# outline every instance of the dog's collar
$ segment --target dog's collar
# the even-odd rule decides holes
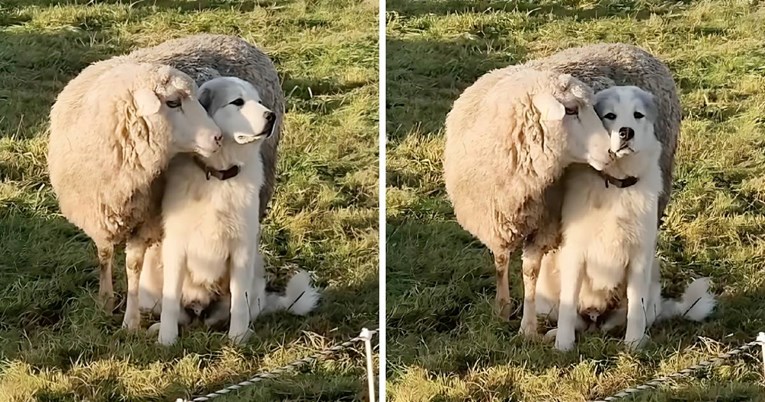
[[[605,187],[608,188],[610,183],[618,188],[627,188],[633,186],[640,180],[636,177],[632,176],[628,176],[623,179],[619,179],[614,177],[607,174],[602,171],[598,171],[598,173],[605,181]]]
[[[223,181],[230,179],[238,175],[240,171],[240,167],[238,165],[234,165],[229,168],[225,170],[218,170],[210,167],[206,164],[199,158],[196,156],[192,157],[194,162],[205,174],[208,181],[211,176]]]

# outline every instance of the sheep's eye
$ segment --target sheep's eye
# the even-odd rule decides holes
[[[173,108],[177,108],[181,106],[181,102],[178,100],[169,100],[165,102],[168,107]]]
[[[262,100],[258,100],[259,105],[260,104],[263,104]]]
[[[572,108],[566,107],[565,110],[565,114],[568,115],[576,115],[578,114],[578,110],[576,107]]]
[[[242,98],[238,98],[233,101],[229,103],[236,106],[243,106],[244,102]]]
[[[613,113],[608,113],[602,117],[605,119],[612,120],[614,120],[616,117],[617,116]]]
[[[639,112],[635,112],[634,114],[634,118],[636,119],[640,119],[644,117],[644,115],[643,114]]]

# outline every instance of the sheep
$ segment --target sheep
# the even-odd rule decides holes
[[[261,97],[264,105],[275,112],[274,133],[262,144],[261,153],[265,176],[263,185],[260,190],[260,202],[259,214],[260,220],[265,216],[267,204],[274,192],[276,165],[276,153],[284,117],[284,97],[275,68],[268,56],[254,46],[235,36],[200,34],[167,41],[155,46],[136,50],[126,55],[114,57],[109,63],[145,63],[164,65],[178,70],[190,76],[197,85],[221,75],[240,77],[262,90]],[[140,325],[140,315],[138,307],[138,285],[146,249],[161,239],[162,235],[160,213],[162,196],[164,191],[164,176],[155,176],[149,188],[142,190],[140,199],[145,201],[145,206],[137,212],[128,225],[135,234],[130,240],[124,235],[116,236],[109,232],[102,234],[93,233],[92,237],[99,245],[99,264],[101,268],[101,278],[100,293],[112,295],[111,263],[114,245],[126,241],[126,269],[128,280],[127,303],[123,327],[136,328]],[[160,164],[161,172],[167,165],[167,160]],[[111,87],[111,83],[104,83],[107,90]],[[89,234],[83,226],[77,225]]]
[[[220,131],[196,98],[197,86],[186,74],[167,66],[116,59],[110,59],[90,65],[66,85],[55,101],[50,113],[50,133],[47,158],[50,181],[63,215],[92,239],[97,247],[100,273],[99,300],[107,310],[113,309],[112,263],[115,244],[125,243],[128,264],[143,255],[141,245],[159,237],[158,205],[162,182],[158,179],[174,154],[195,152],[201,155],[212,155],[220,146],[222,138]]]
[[[444,155],[444,178],[447,193],[453,205],[455,215],[461,226],[479,239],[493,252],[497,276],[496,311],[504,319],[510,318],[510,301],[507,271],[509,252],[515,249],[544,223],[557,221],[545,217],[548,210],[552,210],[545,190],[563,174],[565,168],[572,163],[587,163],[601,171],[610,161],[609,136],[593,108],[593,91],[571,75],[540,71],[523,67],[512,67],[490,72],[480,78],[456,100],[446,119],[446,141]],[[544,233],[558,233],[552,229]]]
[[[228,35],[199,34],[166,41],[154,47],[137,49],[126,56],[137,61],[165,64],[184,72],[196,80],[198,86],[215,77],[228,76],[241,78],[258,88],[263,105],[276,113],[273,134],[262,143],[261,152],[265,176],[265,181],[260,190],[260,219],[265,216],[268,204],[273,195],[276,176],[277,149],[284,120],[285,100],[278,74],[274,65],[268,56],[259,49],[240,38]]]
[[[276,154],[284,119],[285,102],[280,80],[274,65],[268,56],[259,49],[239,37],[224,35],[198,34],[169,40],[152,47],[137,49],[123,57],[130,60],[168,65],[186,73],[194,79],[198,85],[221,76],[227,76],[240,78],[258,88],[262,104],[274,112],[274,124],[271,136],[262,142],[260,152],[264,173],[264,180],[259,192],[260,201],[258,217],[261,221],[266,213],[268,204],[274,192],[276,172]],[[125,316],[129,328],[136,328],[140,323],[140,315],[138,297],[138,283],[143,262],[143,257],[127,267],[128,275],[137,278],[135,285],[128,284],[128,300]],[[150,243],[143,243],[139,254],[143,256]],[[161,195],[157,202],[161,202]]]
[[[663,190],[659,198],[658,212],[660,224],[671,193],[672,175],[677,139],[679,135],[682,112],[675,84],[670,71],[662,62],[644,50],[631,45],[615,43],[590,45],[564,50],[545,58],[529,61],[520,66],[512,66],[496,71],[512,71],[518,68],[528,68],[571,75],[588,85],[596,92],[615,85],[633,85],[655,94],[659,113],[655,133],[663,148],[660,163],[662,172]],[[507,256],[523,242],[522,265],[524,289],[524,301],[521,325],[521,333],[528,336],[537,336],[537,322],[534,305],[536,282],[543,256],[547,251],[557,248],[560,239],[559,232],[561,199],[563,194],[562,183],[558,176],[544,191],[545,204],[542,208],[535,202],[536,210],[525,207],[512,210],[508,209],[474,212],[462,220],[480,219],[484,221],[496,221],[502,218],[515,222],[532,220],[536,225],[526,225],[522,232],[513,226],[505,228],[503,233],[485,234],[486,238],[478,238],[490,248],[495,257],[499,286],[506,284]],[[503,291],[502,295],[507,295],[509,291]]]

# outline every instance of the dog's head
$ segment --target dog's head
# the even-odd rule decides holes
[[[248,82],[235,77],[219,77],[206,82],[200,87],[200,102],[215,122],[221,129],[226,140],[230,139],[240,144],[246,144],[267,138],[272,135],[275,128],[276,117],[275,113],[262,104],[259,92]]]
[[[610,137],[610,150],[617,158],[660,146],[654,132],[654,124],[657,119],[657,108],[654,95],[635,86],[615,86],[599,92],[595,96],[595,109],[603,124],[609,133]]]

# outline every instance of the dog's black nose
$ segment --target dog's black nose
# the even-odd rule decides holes
[[[266,122],[273,123],[275,120],[275,113],[271,112],[272,111],[268,111],[264,113],[265,119],[268,121]]]
[[[629,127],[623,127],[619,129],[619,138],[623,141],[628,141],[635,137],[634,136],[635,133],[633,129]]]

